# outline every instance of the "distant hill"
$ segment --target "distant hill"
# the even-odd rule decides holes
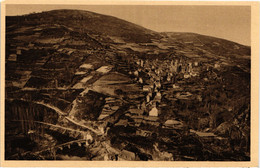
[[[7,25],[13,24],[26,25],[53,24],[58,24],[66,26],[74,29],[84,33],[94,33],[92,34],[111,36],[121,38],[127,42],[137,42],[135,43],[144,42],[151,42],[151,38],[157,38],[160,36],[159,33],[147,29],[140,26],[111,16],[103,15],[92,12],[80,10],[55,10],[51,11],[20,16],[7,16]]]
[[[219,38],[193,33],[177,32],[165,32],[161,34],[169,37],[171,42],[172,41],[177,41],[187,45],[193,45],[197,47],[199,47],[208,51],[214,54],[219,55],[237,54],[240,55],[250,55],[251,53],[250,54],[251,51],[249,46],[245,46],[234,42]]]

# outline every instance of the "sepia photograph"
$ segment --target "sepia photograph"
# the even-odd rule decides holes
[[[252,162],[252,84],[252,66],[251,5],[153,5],[139,4],[130,5],[64,4],[5,4],[4,42],[4,52],[1,62],[4,67],[4,90],[3,94],[4,116],[4,161],[33,161],[37,160],[56,161],[163,161],[174,163],[176,161],[243,161]]]

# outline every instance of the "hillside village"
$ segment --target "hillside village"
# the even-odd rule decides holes
[[[245,46],[211,37],[207,38],[196,34],[170,33],[158,33],[149,31],[122,21],[122,25],[133,28],[117,36],[113,31],[105,33],[88,25],[86,29],[68,23],[79,22],[85,19],[93,20],[97,17],[100,21],[105,16],[83,11],[73,11],[74,15],[61,10],[23,16],[7,17],[6,34],[6,66],[5,83],[6,151],[5,156],[7,160],[67,160],[71,159],[80,160],[163,160],[167,161],[210,160],[220,161],[241,160],[245,161],[250,159],[250,48]],[[126,34],[131,30],[142,34],[133,36]],[[51,19],[56,13],[60,16],[54,24]],[[67,18],[68,24],[62,17]],[[121,20],[114,20],[116,24]],[[112,20],[116,18],[105,18]]]

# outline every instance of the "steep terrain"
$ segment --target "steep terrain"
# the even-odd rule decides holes
[[[118,38],[126,41],[127,42],[134,42],[138,43],[143,42],[150,42],[152,38],[158,38],[159,34],[155,32],[134,24],[111,16],[103,15],[91,12],[86,11],[72,10],[55,10],[53,11],[33,14],[29,15],[14,17],[7,19],[7,25],[14,21],[17,25],[24,26],[31,26],[49,24],[57,24],[66,26],[80,32],[85,33],[89,33],[107,37],[107,38],[112,37]]]
[[[250,47],[222,39],[191,33],[159,33],[117,18],[86,11],[72,10],[55,10],[21,16],[6,17],[6,68],[5,81],[6,91],[5,95],[6,101],[6,159],[30,159],[115,160],[184,160],[250,160]]]

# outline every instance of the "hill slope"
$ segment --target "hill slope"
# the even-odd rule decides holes
[[[187,45],[191,44],[195,46],[209,51],[214,54],[219,55],[230,55],[234,54],[243,55],[250,55],[250,47],[246,46],[230,41],[214,37],[202,35],[194,33],[167,32],[165,33],[161,33],[169,37],[171,40],[181,42]]]
[[[99,35],[112,36],[122,38],[128,42],[150,42],[152,38],[160,36],[155,32],[129,22],[111,16],[103,15],[91,12],[78,10],[54,10],[52,11],[39,13],[13,17],[7,17],[7,27],[15,22],[21,26],[29,26],[45,24],[58,24],[66,26],[72,28],[77,31],[84,33],[91,33]]]

